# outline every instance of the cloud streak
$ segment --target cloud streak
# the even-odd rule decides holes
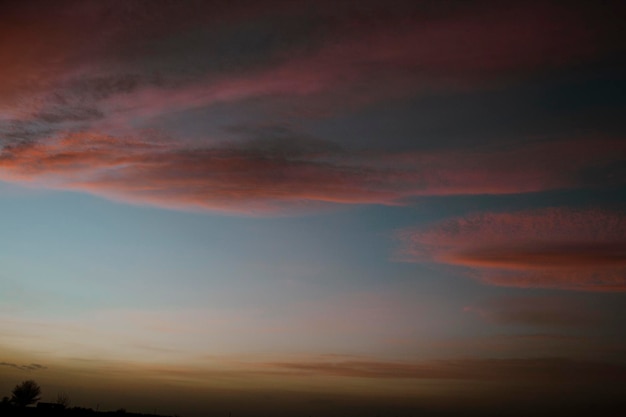
[[[399,154],[348,153],[325,141],[283,138],[263,139],[239,146],[233,145],[211,148],[193,148],[172,141],[149,137],[143,138],[122,138],[84,133],[69,134],[43,141],[5,146],[0,155],[0,178],[7,181],[25,182],[47,187],[83,191],[123,201],[181,209],[267,214],[296,209],[318,208],[319,204],[403,204],[409,197],[440,195],[505,194],[597,185],[598,179],[580,180],[587,164],[609,165],[621,156],[615,152],[626,146],[622,141],[597,141],[593,151],[584,151],[586,143],[578,145],[579,149],[562,151],[564,143],[550,142],[512,150],[492,149],[472,152],[445,151]],[[619,243],[605,242],[593,252],[589,248],[557,246],[536,254],[529,248],[508,247],[515,255],[505,253],[503,247],[494,252],[487,247],[455,252],[455,263],[515,263],[514,255],[525,259],[543,257],[543,263],[557,263],[562,253],[585,252],[574,263],[621,263],[622,248]],[[570,152],[570,158],[555,165],[547,163],[563,157],[563,152]]]
[[[559,357],[464,358],[439,359],[423,361],[389,361],[346,355],[321,355],[321,356],[283,361],[257,361],[228,357],[211,357],[211,365],[204,364],[169,366],[149,363],[128,365],[123,362],[94,360],[93,366],[106,365],[107,369],[121,376],[131,371],[140,371],[157,378],[172,378],[191,381],[209,381],[215,378],[248,378],[253,380],[258,377],[308,378],[312,377],[325,378],[332,377],[380,380],[403,379],[419,380],[502,381],[509,383],[532,381],[541,382],[570,382],[574,380],[594,382],[626,382],[626,367],[617,362]]]
[[[505,379],[509,381],[531,380],[540,381],[567,381],[577,377],[583,380],[626,381],[626,368],[616,364],[560,358],[511,358],[509,359],[473,359],[439,360],[419,363],[383,362],[372,361],[296,362],[272,363],[270,367],[306,376],[331,376],[363,378],[472,380],[491,381]]]
[[[553,288],[588,291],[626,291],[626,225],[623,212],[594,209],[579,210],[560,208],[549,208],[532,211],[507,213],[482,213],[461,218],[450,219],[427,228],[401,231],[397,235],[403,245],[398,255],[404,260],[433,262],[465,268],[469,275],[483,282],[495,285],[529,288]]]
[[[47,367],[40,364],[34,363],[33,363],[26,365],[20,365],[15,363],[1,362],[0,361],[0,366],[4,366],[8,367],[22,371],[34,371],[47,369]]]

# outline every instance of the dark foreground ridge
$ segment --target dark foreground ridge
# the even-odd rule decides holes
[[[70,399],[68,395],[62,392],[58,393],[56,402],[48,402],[40,401],[42,392],[41,388],[37,382],[33,380],[26,380],[15,386],[11,392],[11,397],[3,397],[0,403],[0,417],[54,417],[58,416],[73,417],[89,416],[94,417],[114,416],[133,417],[168,417],[152,414],[128,413],[125,409],[121,408],[116,411],[107,411],[99,412],[89,408],[77,407],[70,407]]]
[[[364,405],[349,409],[339,409],[313,412],[304,411],[295,413],[282,407],[280,402],[276,402],[276,409],[271,412],[264,412],[251,408],[233,413],[203,412],[197,409],[190,412],[193,417],[391,417],[559,417],[585,417],[589,416],[614,417],[626,417],[626,397],[618,399],[610,398],[600,401],[572,403],[557,399],[539,404],[526,401],[521,397],[516,404],[495,406],[488,408],[467,410],[459,407],[447,410],[423,409],[416,409],[412,407],[404,407],[400,404],[389,403],[387,407],[377,407],[371,410]],[[102,411],[71,405],[69,396],[64,393],[59,393],[55,402],[41,402],[41,388],[34,380],[27,380],[15,386],[12,392],[12,397],[4,397],[0,402],[0,417],[178,417],[146,413],[127,412],[123,407],[115,411]]]
[[[626,417],[626,403],[609,405],[597,405],[575,409],[556,407],[530,411],[513,410],[469,411],[439,411],[427,410],[411,412],[392,412],[388,413],[376,412],[357,414],[348,413],[344,417],[530,417],[593,417],[597,416],[608,417]],[[63,409],[45,405],[37,407],[32,406],[23,408],[0,406],[0,417],[179,417],[173,416],[128,412],[123,409],[115,411],[98,411],[88,408],[76,407]],[[249,414],[232,415],[228,413],[227,415],[208,414],[204,417],[247,417]],[[324,417],[320,415],[305,413],[303,414],[294,414],[293,417]],[[258,417],[260,414],[252,412],[250,416]],[[272,413],[267,416],[272,417]]]
[[[0,416],[5,417],[173,417],[153,414],[146,414],[130,412],[121,409],[116,411],[98,411],[88,408],[76,407],[64,409],[59,407],[53,407],[57,404],[40,403],[37,407],[28,407],[24,408],[10,407],[0,407]]]

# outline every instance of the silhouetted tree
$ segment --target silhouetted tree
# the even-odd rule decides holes
[[[64,408],[68,408],[71,404],[71,402],[69,396],[64,392],[59,392],[57,395],[56,401],[55,402]]]
[[[41,388],[35,381],[31,380],[26,380],[20,384],[16,385],[12,391],[12,395],[11,402],[20,407],[25,407],[29,405],[37,402],[40,400]]]

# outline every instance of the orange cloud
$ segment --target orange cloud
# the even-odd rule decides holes
[[[401,231],[397,235],[404,245],[398,254],[402,259],[410,261],[430,261],[467,268],[469,275],[483,282],[495,285],[530,288],[534,287],[592,291],[626,291],[626,224],[624,213],[619,211],[549,208],[532,211],[512,213],[484,213],[448,220],[425,229],[416,229]]]

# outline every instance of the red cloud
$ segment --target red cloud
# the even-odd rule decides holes
[[[467,268],[470,276],[490,284],[517,287],[534,287],[592,291],[626,291],[626,217],[623,212],[614,212],[603,210],[578,210],[559,208],[551,208],[533,211],[513,213],[484,213],[462,218],[451,219],[425,229],[403,230],[397,234],[404,244],[399,256],[408,261],[430,261]]]
[[[46,187],[80,190],[120,200],[176,208],[262,214],[292,209],[314,208],[321,203],[362,204],[402,204],[407,198],[415,196],[467,194],[504,194],[596,185],[599,179],[587,180],[580,173],[590,164],[597,166],[611,165],[620,156],[626,142],[611,140],[594,140],[592,149],[587,141],[541,143],[518,149],[501,149],[466,152],[454,151],[376,155],[339,151],[320,142],[320,149],[298,148],[298,139],[274,145],[293,147],[286,152],[270,147],[266,149],[250,143],[248,147],[194,148],[158,139],[119,138],[87,133],[76,133],[49,140],[5,147],[0,155],[0,178],[9,181],[31,182]],[[453,256],[444,262],[460,264],[515,264],[515,256],[522,256],[522,264],[533,255],[537,262],[560,262],[559,253],[563,251],[563,241],[552,242],[552,252],[531,253],[534,249],[499,245],[492,251],[486,239],[483,247],[460,247],[451,254],[441,253],[438,257]],[[576,263],[620,263],[622,247],[607,241],[601,249],[596,241],[593,254],[589,248],[580,248]],[[607,182],[600,177],[600,184]]]

